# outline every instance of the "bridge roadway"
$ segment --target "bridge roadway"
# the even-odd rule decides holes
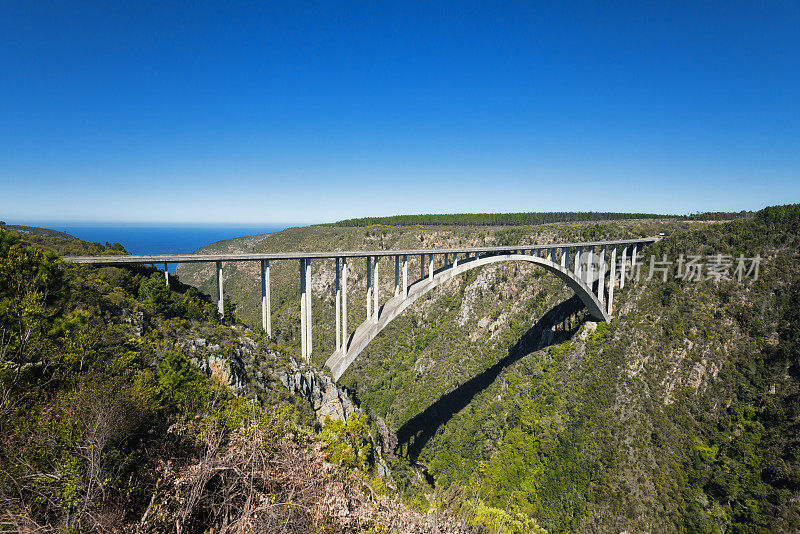
[[[102,265],[163,264],[166,283],[170,284],[166,264],[212,262],[216,264],[217,301],[219,314],[224,313],[223,262],[261,261],[262,325],[267,335],[271,336],[270,261],[300,260],[300,278],[301,356],[310,361],[312,350],[312,335],[311,260],[335,259],[336,351],[326,361],[337,380],[367,344],[400,313],[425,293],[469,269],[503,261],[527,261],[542,267],[559,277],[580,297],[590,314],[598,320],[611,320],[614,286],[624,287],[627,268],[631,273],[636,267],[637,251],[661,237],[643,237],[635,239],[528,245],[395,250],[264,253],[71,256],[64,256],[61,260],[82,264]],[[347,287],[349,258],[366,258],[366,294],[367,318],[351,335],[347,326]],[[379,292],[378,258],[395,257],[395,294],[381,307]],[[408,256],[420,256],[420,279],[408,286]],[[435,256],[444,256],[444,261],[440,268],[434,269]],[[402,279],[400,266],[402,257]],[[428,257],[427,273],[425,262]]]
[[[285,253],[184,254],[138,255],[69,256],[63,256],[62,260],[75,263],[99,265],[184,263],[274,260],[329,259],[360,257],[373,257],[455,254],[477,253],[481,254],[498,253],[511,253],[524,250],[539,251],[560,248],[583,248],[607,246],[619,246],[658,241],[658,237],[623,240],[565,243],[554,244],[483,247],[473,247],[372,251],[291,252]]]

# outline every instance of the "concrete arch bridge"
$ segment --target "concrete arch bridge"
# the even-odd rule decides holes
[[[217,296],[219,313],[224,311],[223,262],[259,261],[261,265],[262,327],[271,336],[270,261],[299,261],[301,337],[301,356],[310,361],[313,347],[311,283],[311,261],[335,259],[335,281],[333,288],[336,311],[336,350],[325,360],[335,380],[339,379],[368,344],[396,317],[430,291],[471,269],[502,262],[523,261],[539,266],[561,279],[580,299],[590,315],[598,321],[608,321],[612,318],[614,289],[623,286],[637,267],[637,256],[643,247],[660,239],[659,237],[637,239],[538,245],[405,250],[204,255],[200,254],[135,255],[119,256],[66,256],[63,260],[78,263],[100,265],[143,264],[164,265],[165,280],[170,283],[166,264],[212,262],[216,265]],[[351,332],[347,326],[349,260],[364,258],[366,267],[366,319]],[[394,258],[394,292],[382,305],[378,282],[379,260]],[[420,278],[408,283],[409,256],[420,256]]]

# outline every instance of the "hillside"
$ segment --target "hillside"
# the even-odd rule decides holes
[[[407,508],[396,496],[367,421],[332,384],[241,325],[221,323],[213,303],[195,289],[172,280],[168,288],[161,273],[148,266],[132,268],[95,267],[60,263],[53,250],[82,253],[118,253],[119,249],[56,236],[20,234],[0,229],[0,532],[128,532],[132,533],[277,532],[380,532],[461,533],[475,530],[464,522],[486,523],[478,513],[458,518],[438,514],[426,516]]]
[[[235,239],[205,247],[204,252],[417,248],[488,244],[525,244],[667,233],[667,238],[644,254],[677,256],[725,254],[762,257],[759,280],[693,282],[659,278],[630,285],[617,293],[617,316],[611,325],[595,324],[578,313],[566,324],[550,324],[549,318],[571,309],[570,293],[552,277],[528,266],[508,264],[471,273],[437,290],[393,322],[356,361],[341,381],[371,415],[382,417],[397,434],[400,456],[393,465],[396,482],[417,502],[461,503],[480,498],[491,505],[533,516],[550,531],[793,531],[798,529],[797,385],[796,324],[798,234],[796,210],[773,215],[767,210],[750,219],[721,224],[668,220],[568,223],[520,227],[314,227],[287,230],[241,247]],[[297,265],[273,266],[273,314],[276,339],[296,352],[298,318]],[[332,262],[313,263],[315,362],[321,366],[333,347]],[[244,321],[258,324],[259,296],[255,265],[226,265],[226,290]],[[364,267],[354,263],[349,323],[356,326],[364,317]],[[213,274],[208,266],[180,267],[181,279],[209,291]],[[409,460],[427,473],[435,487],[423,485],[401,465]],[[381,276],[382,293],[389,296],[393,283],[393,268],[383,268]],[[420,272],[412,259],[409,274]]]
[[[309,227],[211,244],[206,252],[370,249],[527,244],[666,234],[662,241],[644,250],[640,280],[617,292],[613,323],[594,323],[581,310],[577,299],[553,277],[527,264],[501,264],[472,271],[430,293],[379,335],[339,381],[348,391],[339,390],[321,368],[333,345],[333,264],[322,260],[313,263],[315,365],[299,364],[297,262],[273,263],[274,340],[265,340],[260,332],[258,274],[251,264],[225,264],[226,291],[236,312],[219,321],[213,300],[194,288],[212,289],[211,266],[183,265],[165,288],[163,275],[151,268],[96,268],[59,263],[54,253],[121,254],[125,249],[57,237],[0,232],[1,419],[0,434],[0,523],[5,529],[139,532],[278,531],[290,523],[294,532],[541,532],[693,532],[800,532],[800,358],[800,206],[780,206],[737,221],[636,220],[501,227]],[[364,264],[352,261],[350,328],[364,318]],[[677,260],[700,257],[706,276],[676,278]],[[670,273],[649,272],[649,255],[674,261]],[[381,292],[387,297],[393,288],[393,268],[381,269]],[[758,260],[758,272],[735,272],[739,256]],[[412,257],[410,278],[420,270]]]
[[[36,236],[49,237],[63,239],[76,239],[75,237],[64,232],[45,228],[21,225],[7,225],[4,223],[0,225],[5,230],[28,236]]]

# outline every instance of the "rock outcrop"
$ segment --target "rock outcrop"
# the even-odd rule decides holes
[[[294,358],[290,358],[289,369],[277,371],[276,375],[279,381],[291,392],[307,399],[311,402],[317,418],[321,422],[327,417],[346,421],[349,416],[357,410],[345,391],[338,388],[331,378],[312,369],[302,370]]]

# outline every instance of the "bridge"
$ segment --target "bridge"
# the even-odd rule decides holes
[[[258,261],[261,266],[262,328],[271,338],[270,261],[299,261],[301,340],[301,356],[309,362],[313,349],[311,282],[311,261],[335,259],[335,283],[332,288],[335,304],[336,350],[326,360],[335,380],[339,379],[368,344],[397,316],[431,290],[472,269],[501,262],[522,261],[539,266],[558,277],[576,294],[592,317],[599,321],[608,321],[612,318],[614,289],[623,287],[637,266],[637,256],[641,248],[661,238],[655,237],[637,239],[516,246],[370,251],[271,253],[135,255],[83,256],[64,256],[63,260],[76,263],[97,265],[164,264],[165,282],[169,285],[167,264],[213,262],[216,267],[216,279],[218,310],[221,315],[224,311],[224,263]],[[351,333],[347,325],[349,260],[364,258],[366,271],[366,320]],[[394,291],[382,305],[379,282],[379,261],[383,259],[394,259]],[[420,277],[409,284],[409,257],[419,256]]]

